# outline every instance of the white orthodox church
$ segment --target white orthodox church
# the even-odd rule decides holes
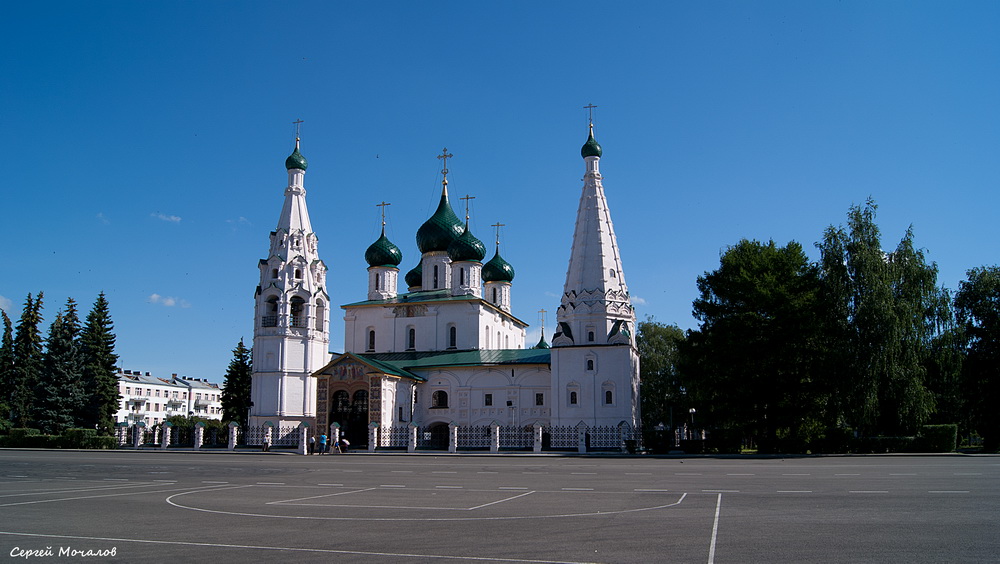
[[[401,251],[383,234],[367,248],[368,284],[366,299],[343,305],[345,328],[344,353],[329,353],[330,298],[326,286],[326,266],[320,258],[306,205],[304,181],[307,164],[296,139],[295,151],[287,158],[288,184],[277,227],[270,235],[269,256],[259,262],[260,282],[255,295],[251,424],[291,425],[305,422],[321,430],[336,422],[354,445],[366,444],[371,423],[387,429],[411,424],[443,431],[448,425],[573,426],[613,426],[625,423],[636,429],[639,423],[639,360],[634,336],[635,320],[598,164],[603,151],[594,138],[593,125],[582,149],[585,171],[563,296],[557,311],[558,327],[550,346],[542,340],[530,349],[525,346],[526,323],[512,314],[514,269],[500,254],[498,241],[492,258],[484,263],[488,250],[455,213],[449,200],[446,165],[438,209],[415,233],[421,261],[404,275],[405,291],[399,289]]]

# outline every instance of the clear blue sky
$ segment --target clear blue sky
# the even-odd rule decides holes
[[[629,284],[639,315],[691,329],[696,276],[717,267],[721,250],[743,238],[801,242],[812,256],[826,226],[843,223],[849,206],[875,197],[886,248],[894,247],[909,225],[940,270],[939,283],[954,290],[970,267],[1000,263],[1000,200],[1000,2],[195,2],[7,2],[0,23],[0,180],[5,241],[0,270],[0,305],[17,319],[27,292],[44,291],[46,322],[72,296],[86,313],[99,291],[108,293],[124,368],[221,380],[237,340],[252,338],[253,293],[287,184],[283,163],[294,144],[293,120],[302,119],[302,152],[308,159],[308,203],[335,304],[365,299],[365,248],[378,237],[378,201],[390,201],[387,235],[404,251],[403,272],[416,264],[415,231],[433,210],[440,190],[440,148],[448,147],[451,195],[474,194],[472,232],[490,245],[490,223],[504,222],[502,253],[518,271],[513,288],[513,313],[532,324],[529,340],[538,339],[538,309],[547,309],[550,336],[564,279],[583,170],[579,149],[587,135],[587,103],[595,103],[596,134],[605,151],[601,166]],[[331,348],[342,351],[343,322],[334,316]]]

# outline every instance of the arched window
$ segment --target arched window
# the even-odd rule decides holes
[[[375,273],[375,287],[376,291],[381,289],[380,284],[380,277],[379,273]]]
[[[595,334],[594,331],[588,331],[588,341],[590,342],[594,342],[595,338]]]
[[[277,279],[278,277],[278,270],[277,268],[273,268],[271,272],[271,276],[273,279]]]
[[[375,351],[375,330],[371,328],[368,332],[368,336],[367,351]]]
[[[407,350],[415,350],[415,328],[408,328],[407,337]]]
[[[272,296],[267,299],[264,314],[261,320],[261,325],[264,327],[276,327],[278,318],[278,296]]]
[[[297,279],[301,279],[301,270],[299,269],[295,269],[294,276]]]
[[[457,329],[454,325],[449,328],[449,348],[457,348]]]
[[[490,348],[491,340],[491,336],[490,327],[486,325],[484,334],[485,336],[485,348]]]
[[[464,267],[459,269],[460,278],[459,280],[459,284],[464,286],[465,282],[465,269]]]
[[[432,393],[431,402],[431,408],[443,408],[448,407],[448,395],[446,391],[441,390],[437,390]]]
[[[587,359],[586,362],[586,370],[591,371],[595,370],[594,369],[594,360],[592,359]]]
[[[304,314],[304,300],[300,297],[294,297],[290,299],[290,325],[293,327],[306,327],[306,320]]]
[[[571,391],[570,394],[569,399],[569,403],[572,405],[577,405],[578,403],[578,396],[576,391]]]
[[[605,394],[604,403],[607,405],[612,405],[613,403],[613,391],[611,390],[605,390]]]
[[[321,331],[324,329],[325,317],[325,303],[321,300],[317,300],[316,305],[316,317],[315,329]]]
[[[433,289],[437,289],[438,287],[439,273],[439,269],[438,265],[434,265],[433,268]]]

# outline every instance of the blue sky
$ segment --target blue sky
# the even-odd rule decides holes
[[[293,120],[302,119],[302,152],[308,159],[308,203],[335,304],[365,299],[365,248],[379,236],[378,202],[389,201],[387,235],[402,249],[404,272],[417,263],[414,233],[435,208],[440,188],[440,151],[448,147],[452,199],[473,194],[472,232],[489,244],[493,222],[504,222],[502,253],[515,268],[513,312],[532,325],[528,340],[538,339],[538,310],[547,309],[550,336],[565,274],[583,170],[579,149],[587,135],[587,103],[593,103],[596,134],[604,149],[601,168],[637,316],[691,328],[696,276],[717,267],[720,251],[744,238],[801,242],[812,256],[826,226],[843,224],[849,206],[874,197],[886,248],[894,247],[909,225],[940,271],[939,283],[954,290],[970,267],[998,263],[1000,157],[1000,2],[514,2],[85,2],[7,3],[0,26],[0,169],[5,237],[0,303],[16,320],[28,292],[44,291],[46,321],[72,296],[86,313],[100,290],[108,295],[124,368],[222,381],[234,344],[252,338],[253,295],[287,180],[283,164],[294,143]],[[331,348],[342,351],[343,322],[334,316]]]

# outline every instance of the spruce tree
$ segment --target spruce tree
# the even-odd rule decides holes
[[[116,371],[117,357],[114,352],[116,337],[112,331],[114,327],[110,317],[108,302],[101,291],[86,319],[86,323],[79,338],[81,376],[87,399],[87,404],[82,414],[81,427],[95,428],[103,433],[110,434],[113,429],[120,399]]]
[[[225,376],[224,387],[221,397],[224,422],[235,421],[243,427],[247,426],[247,420],[251,397],[251,381],[252,365],[251,350],[245,347],[242,337],[238,344],[233,350],[233,357],[230,363]]]
[[[0,308],[0,315],[3,321],[3,328],[2,341],[0,341],[0,431],[4,431],[11,427],[11,406],[12,392],[14,388],[13,367],[14,350],[13,341],[13,330],[11,320],[5,311]]]
[[[13,351],[11,417],[12,424],[19,427],[30,427],[33,423],[34,390],[41,376],[43,351],[41,338],[38,327],[41,322],[41,313],[43,293],[39,292],[38,297],[33,299],[31,293],[27,297],[13,340]]]
[[[50,434],[61,434],[67,429],[75,426],[78,414],[86,403],[83,386],[80,377],[80,366],[77,340],[80,332],[80,325],[74,299],[68,298],[65,312],[60,311],[50,327],[45,354],[43,360],[43,375],[36,387],[36,418],[41,431]]]

